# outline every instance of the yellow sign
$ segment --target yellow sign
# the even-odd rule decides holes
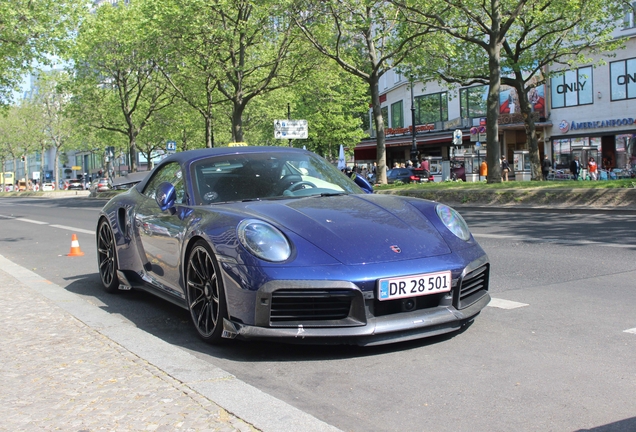
[[[247,143],[245,142],[232,142],[228,144],[228,147],[236,147],[247,146]]]
[[[80,170],[82,170],[82,167],[80,166],[72,166],[71,169],[75,171]]]

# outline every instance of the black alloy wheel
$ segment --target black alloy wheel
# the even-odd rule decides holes
[[[111,293],[118,292],[119,282],[117,275],[117,259],[115,249],[115,242],[112,230],[108,222],[104,220],[99,226],[97,241],[97,252],[99,272],[101,280],[106,291]]]
[[[200,337],[207,342],[218,343],[222,341],[221,336],[223,329],[223,318],[227,318],[227,307],[225,301],[225,295],[217,264],[209,247],[205,241],[199,240],[192,249],[189,255],[186,273],[186,298],[192,321]]]

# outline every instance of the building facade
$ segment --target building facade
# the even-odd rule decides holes
[[[578,155],[584,164],[590,156],[595,156],[601,165],[611,170],[625,168],[636,153],[636,28],[633,13],[628,13],[621,29],[615,32],[615,37],[626,37],[626,47],[603,57],[607,64],[595,67],[596,62],[571,69],[558,69],[563,73],[548,80],[546,84],[538,87],[529,94],[533,108],[539,143],[540,158],[547,154],[556,169],[566,169],[574,155]],[[485,131],[487,86],[479,86],[448,88],[433,81],[424,83],[417,82],[412,85],[394,70],[384,75],[380,84],[382,111],[385,123],[387,167],[409,161],[413,141],[412,132],[413,123],[416,129],[415,142],[421,157],[461,158],[465,154],[485,154]],[[501,154],[513,161],[517,152],[529,149],[522,117],[515,89],[502,86],[500,94],[499,141]],[[370,129],[370,138],[359,143],[354,150],[355,164],[371,164],[377,160],[375,131]],[[461,146],[453,146],[454,130],[462,130]],[[369,109],[370,124],[373,125],[372,113]]]

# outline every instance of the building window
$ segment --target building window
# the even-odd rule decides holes
[[[401,101],[391,104],[391,128],[403,128],[404,126],[403,106],[403,102]]]
[[[383,123],[385,128],[389,127],[389,110],[387,106],[381,108],[381,112],[383,120]]]
[[[416,125],[423,125],[448,120],[448,97],[447,92],[424,95],[415,97],[415,121]]]
[[[479,86],[460,89],[460,95],[461,117],[464,118],[478,118],[487,116],[487,108],[488,86],[484,85],[485,86]]]
[[[623,28],[625,29],[632,28],[636,27],[636,21],[635,17],[636,13],[636,2],[632,2],[631,4],[627,4],[626,7],[626,13],[624,17],[623,24]]]
[[[582,68],[569,70],[551,79],[551,90],[552,108],[560,108],[580,105],[593,104],[592,66]]]
[[[612,101],[636,98],[636,58],[634,58],[610,63],[610,76],[611,98]]]

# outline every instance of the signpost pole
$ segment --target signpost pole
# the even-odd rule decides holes
[[[288,102],[287,107],[287,119],[288,121],[291,120],[290,105]],[[292,141],[291,137],[288,141],[288,146],[291,147],[292,147]]]

